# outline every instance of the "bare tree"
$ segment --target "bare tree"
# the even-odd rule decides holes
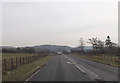
[[[100,40],[97,41],[98,45],[99,48],[103,48],[104,46],[104,42]]]
[[[88,43],[92,44],[93,48],[94,51],[98,52],[98,50],[101,51],[103,51],[104,46],[104,42],[100,40],[96,37],[97,38],[93,38],[89,39],[89,42]]]
[[[98,39],[97,44],[98,44],[98,48],[100,53],[103,53],[104,46],[104,42]]]
[[[84,45],[85,45],[83,40],[84,39],[80,38],[79,43],[79,47],[81,51],[83,51]]]
[[[90,41],[87,43],[91,43],[93,47],[94,50],[97,50],[98,47],[97,42],[97,38],[93,38],[88,40]]]

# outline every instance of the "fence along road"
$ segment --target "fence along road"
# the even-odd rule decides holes
[[[4,72],[10,70],[12,70],[19,67],[19,66],[30,63],[33,61],[38,59],[42,57],[43,56],[28,56],[24,57],[14,58],[7,59],[3,59],[2,62],[2,71]]]

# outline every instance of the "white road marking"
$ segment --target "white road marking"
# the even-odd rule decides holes
[[[74,67],[76,67],[81,71],[84,73],[86,72],[77,66]]]
[[[33,76],[39,72],[41,72],[39,71],[43,68],[42,67],[41,65],[41,68],[37,71],[33,74],[27,79],[24,81],[29,81]],[[47,64],[49,63],[46,63],[42,65],[48,65]]]
[[[40,72],[40,69],[33,74],[27,79],[24,81],[29,81],[33,76],[39,72]]]
[[[98,74],[97,76],[94,72],[90,72],[93,74],[97,77],[99,77]]]
[[[77,68],[85,74],[87,74],[87,76],[94,80],[95,79],[102,79],[100,77],[93,72],[86,68],[80,65],[75,61],[74,61],[70,58],[69,58],[66,56],[63,57],[67,58],[70,62],[72,62],[74,66],[75,64],[76,69]]]
[[[66,63],[71,64],[72,64],[74,63],[68,62]]]

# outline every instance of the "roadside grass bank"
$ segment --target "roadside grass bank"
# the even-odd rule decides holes
[[[43,57],[40,58],[28,64],[23,65],[18,68],[17,68],[13,70],[7,71],[5,75],[2,76],[2,81],[24,81],[36,71],[42,67],[42,65],[44,65],[45,64],[55,56],[54,54],[50,54],[50,55]]]
[[[120,57],[116,56],[102,55],[91,55],[81,54],[75,53],[71,53],[72,56],[74,56],[85,59],[89,60],[100,63],[112,66],[119,68],[120,68],[119,61],[119,59]]]

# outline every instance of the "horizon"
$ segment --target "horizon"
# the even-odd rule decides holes
[[[43,44],[41,45],[35,45],[29,46],[31,45],[26,46],[28,45],[24,46],[6,46],[8,45],[0,46],[1,47],[16,47],[14,48],[21,47],[28,47],[41,46],[47,45],[51,46],[53,45],[54,46],[65,46],[75,48],[79,46],[74,47],[66,45],[60,45],[54,44],[56,45],[50,44]],[[86,47],[93,47],[90,45],[88,46],[83,46]]]
[[[0,46],[1,47],[15,47],[13,48],[22,47],[28,47],[41,46],[47,45],[52,46],[65,46],[73,48],[80,47],[78,46],[74,47],[66,45],[58,45],[48,44],[45,44],[41,45],[35,45],[29,46],[31,45],[27,46]],[[86,47],[92,47],[92,45],[88,45],[90,46],[83,46]]]

